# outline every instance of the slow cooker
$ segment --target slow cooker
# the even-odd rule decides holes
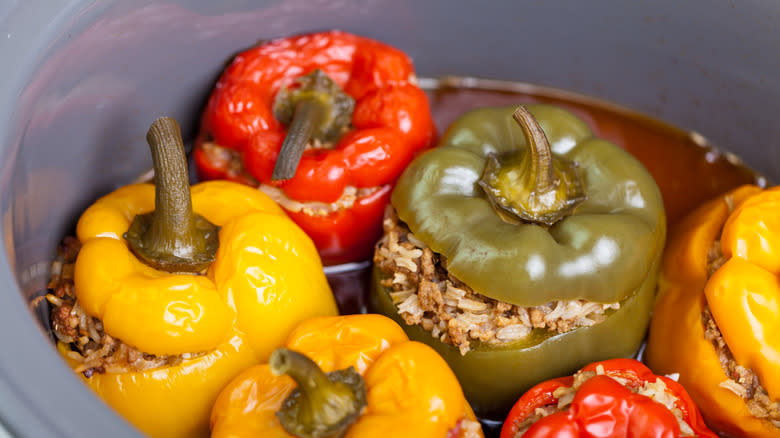
[[[230,54],[264,39],[308,31],[337,28],[387,42],[411,54],[420,76],[432,78],[453,75],[511,80],[565,89],[617,103],[699,134],[695,137],[738,157],[770,181],[780,181],[780,125],[776,120],[780,105],[780,3],[767,1],[717,2],[638,1],[498,0],[479,2],[464,0],[303,0],[231,1],[3,0],[0,5],[0,58],[5,62],[0,75],[0,205],[3,250],[0,264],[0,437],[131,437],[140,435],[83,386],[56,352],[49,331],[47,309],[41,303],[52,257],[61,238],[73,230],[78,213],[98,196],[133,180],[151,166],[143,137],[151,120],[166,113],[180,121],[186,142],[195,135],[200,110],[218,74]]]

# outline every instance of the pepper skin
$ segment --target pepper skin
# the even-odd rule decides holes
[[[196,140],[194,158],[201,179],[225,178],[241,182],[279,186],[292,201],[332,203],[340,198],[347,187],[376,188],[382,193],[359,194],[354,206],[324,215],[311,215],[298,211],[290,211],[292,219],[312,237],[325,264],[330,265],[367,259],[380,235],[383,206],[388,203],[390,187],[417,152],[430,146],[434,140],[435,132],[426,95],[414,82],[414,71],[411,60],[399,50],[373,40],[338,31],[331,31],[284,38],[264,43],[238,54],[219,79],[202,117],[201,133]],[[350,121],[331,149],[309,149],[305,150],[293,178],[283,181],[272,181],[272,172],[288,128],[275,117],[273,107],[276,95],[295,81],[319,68],[355,101]],[[231,165],[230,154],[241,157],[242,166]]]
[[[562,437],[620,438],[625,437],[681,437],[680,426],[672,413],[667,407],[645,395],[635,393],[629,388],[638,389],[647,383],[654,384],[660,381],[665,385],[667,393],[677,399],[674,405],[681,413],[681,419],[689,426],[696,437],[716,438],[715,434],[706,427],[697,407],[681,385],[666,377],[656,375],[638,361],[631,359],[613,359],[587,365],[580,371],[598,373],[580,385],[568,408],[540,419],[531,425],[523,435],[519,435],[519,425],[534,413],[536,409],[558,404],[559,400],[554,394],[557,388],[571,388],[575,380],[573,376],[557,378],[538,384],[522,396],[513,407],[504,423],[500,438]]]
[[[611,357],[631,357],[641,344],[648,324],[655,291],[656,276],[665,239],[666,225],[661,195],[652,178],[638,161],[613,144],[594,137],[584,122],[559,107],[543,105],[527,105],[548,138],[553,153],[579,164],[586,200],[571,213],[550,227],[528,223],[508,223],[497,214],[477,184],[489,154],[519,152],[527,148],[523,131],[511,121],[515,107],[477,109],[461,117],[449,128],[439,146],[416,158],[400,178],[392,195],[392,205],[416,237],[445,258],[448,272],[483,296],[522,306],[532,306],[558,300],[582,299],[602,303],[621,302],[620,309],[608,312],[605,321],[557,335],[538,328],[527,338],[501,347],[479,343],[463,356],[456,347],[441,342],[419,327],[403,324],[375,269],[372,300],[378,311],[400,322],[412,339],[427,343],[439,352],[456,373],[472,406],[479,415],[501,419],[518,396],[538,382],[572,372],[590,362]]]
[[[151,183],[125,186],[103,197],[85,211],[77,224],[77,236],[83,244],[75,265],[75,288],[79,303],[88,314],[102,320],[106,333],[144,352],[156,355],[207,352],[204,356],[186,360],[178,365],[141,372],[97,373],[84,380],[98,395],[143,432],[155,437],[195,437],[208,435],[208,412],[220,389],[242,370],[267,358],[299,322],[313,316],[337,314],[335,302],[325,279],[317,253],[310,240],[269,197],[249,187],[226,181],[214,181],[196,185],[191,188],[193,210],[221,227],[216,261],[209,267],[205,276],[162,272],[140,262],[130,251],[122,236],[135,216],[155,210],[155,187]],[[61,344],[60,349],[73,367],[77,366],[67,355],[68,347]]]
[[[780,296],[780,222],[780,188],[763,190],[754,186],[743,186],[700,206],[676,226],[664,257],[659,283],[659,297],[655,307],[645,357],[649,366],[658,372],[680,374],[680,381],[699,405],[705,418],[712,428],[734,436],[767,437],[780,437],[780,430],[768,421],[754,417],[747,408],[745,400],[720,384],[729,378],[720,363],[715,347],[706,337],[701,313],[708,306],[725,342],[738,364],[755,372],[772,401],[778,400],[780,362],[777,358],[778,344],[776,336],[778,321],[777,301]],[[708,278],[708,255],[717,240],[726,261]]]
[[[327,372],[352,366],[364,378],[367,389],[367,406],[356,422],[348,428],[344,437],[464,437],[463,433],[447,434],[458,431],[461,419],[476,420],[454,376],[445,363],[434,351],[422,344],[409,341],[401,328],[389,319],[379,315],[368,314],[314,318],[304,322],[295,329],[286,342],[286,347],[300,352],[313,359],[322,370]],[[288,375],[274,376],[268,363],[248,369],[233,380],[221,393],[211,413],[212,438],[272,437],[292,438],[282,427],[276,414],[285,399],[297,385]],[[469,436],[483,437],[479,430]]]

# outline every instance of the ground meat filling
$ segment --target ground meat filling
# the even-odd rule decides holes
[[[579,327],[591,326],[605,320],[607,310],[620,308],[620,303],[602,304],[582,300],[556,301],[533,307],[522,307],[492,299],[477,293],[447,271],[445,259],[416,238],[404,223],[400,221],[392,209],[388,209],[383,225],[385,234],[376,247],[374,258],[375,266],[384,274],[380,284],[391,290],[390,298],[407,324],[418,325],[443,342],[458,347],[462,355],[471,350],[474,341],[495,345],[507,344],[527,338],[535,328],[562,334]]]
[[[212,140],[201,142],[201,147],[204,153],[209,157],[210,161],[219,167],[224,168],[229,175],[241,176],[251,181],[255,180],[246,171],[243,165],[240,152],[234,149],[219,146]]]
[[[718,356],[721,366],[728,378],[719,385],[733,392],[744,400],[749,411],[754,417],[765,419],[770,422],[776,427],[780,428],[780,402],[771,400],[767,392],[760,382],[757,375],[751,370],[741,366],[737,363],[725,342],[710,311],[709,307],[705,305],[702,315],[702,322],[704,326],[704,337],[712,343]],[[708,272],[710,276],[727,261],[721,250],[720,241],[714,241],[708,255]]]
[[[207,352],[189,353],[178,355],[160,356],[144,353],[105,333],[101,321],[86,314],[77,301],[74,289],[73,277],[75,262],[81,244],[75,237],[67,237],[58,250],[58,256],[52,265],[52,278],[47,287],[50,292],[45,298],[52,306],[51,316],[53,333],[59,341],[69,345],[72,350],[67,353],[70,358],[80,363],[74,370],[89,378],[96,373],[118,373],[134,371],[143,371],[175,365],[187,360],[204,355]]]
[[[220,146],[212,140],[202,142],[201,147],[215,162],[223,163],[228,172],[235,175],[242,175],[249,180],[257,184],[258,188],[280,205],[286,210],[296,213],[301,212],[309,216],[322,217],[344,210],[352,208],[357,200],[373,194],[385,186],[379,186],[367,188],[360,188],[353,186],[347,186],[341,195],[336,201],[329,203],[314,201],[308,201],[302,202],[289,198],[282,189],[269,185],[257,183],[246,170],[243,164],[240,153],[234,150]],[[305,150],[317,150],[332,149],[334,145],[330,143],[323,143],[315,139],[306,145]]]
[[[600,364],[595,371],[581,371],[574,375],[574,381],[572,387],[560,387],[553,392],[553,396],[558,400],[557,404],[552,404],[538,408],[526,418],[516,421],[517,432],[514,437],[519,438],[536,422],[545,417],[568,409],[572,402],[577,391],[582,384],[594,376],[606,374]],[[653,382],[644,382],[642,386],[637,386],[630,381],[621,377],[608,375],[611,378],[634,393],[646,396],[663,405],[674,415],[680,428],[681,436],[696,436],[689,424],[684,421],[682,412],[677,406],[679,399],[667,389],[666,385],[660,378]]]

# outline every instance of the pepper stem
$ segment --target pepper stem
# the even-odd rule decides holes
[[[543,130],[532,114],[524,106],[519,106],[513,114],[513,118],[521,128],[528,145],[518,159],[517,154],[504,155],[490,154],[479,183],[485,192],[494,209],[501,218],[510,223],[533,223],[549,226],[568,215],[581,203],[586,199],[581,179],[577,171],[577,164],[552,154],[549,142]]]
[[[354,108],[354,99],[342,91],[339,86],[320,69],[316,69],[312,73],[298,78],[293,89],[283,88],[278,92],[274,102],[274,114],[278,120],[289,127],[271,176],[274,181],[289,179],[293,177],[306,146],[312,140],[327,142],[337,139],[349,126]]]
[[[288,433],[301,438],[340,438],[358,418],[367,403],[365,383],[353,367],[325,374],[311,359],[300,353],[280,347],[271,356],[269,363],[272,372],[276,375],[287,374],[295,380],[298,386],[284,401],[277,415],[283,427]]]
[[[124,236],[134,254],[143,262],[157,269],[169,272],[200,272],[214,261],[218,243],[218,228],[203,217],[193,212],[185,152],[179,126],[173,118],[161,117],[152,123],[146,138],[151,150],[155,177],[155,208],[153,212],[136,216]]]
[[[312,137],[316,127],[324,116],[327,110],[321,102],[311,99],[302,100],[296,105],[294,118],[288,129],[288,131],[281,148],[272,175],[272,181],[291,179],[295,174],[306,145]]]
[[[513,114],[513,118],[520,126],[526,139],[528,139],[529,146],[527,150],[528,174],[534,176],[534,186],[531,192],[540,193],[547,193],[556,189],[560,182],[554,173],[553,159],[551,150],[548,139],[537,121],[525,107],[519,106]]]

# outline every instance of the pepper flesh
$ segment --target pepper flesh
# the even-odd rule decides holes
[[[696,405],[680,384],[666,377],[656,375],[638,361],[629,359],[614,359],[586,365],[581,371],[598,373],[580,385],[569,408],[539,419],[525,431],[522,437],[587,437],[598,438],[643,437],[680,437],[680,427],[675,417],[667,407],[647,396],[632,392],[629,388],[640,388],[647,383],[663,382],[668,393],[677,398],[673,406],[679,410],[683,420],[697,437],[716,437],[707,427]],[[567,376],[540,383],[524,394],[513,407],[504,423],[500,438],[519,438],[519,427],[536,409],[558,404],[559,400],[554,394],[558,388],[571,388],[575,377]]]
[[[729,379],[721,364],[715,347],[705,336],[702,314],[708,306],[725,342],[739,365],[753,369],[772,400],[777,400],[778,375],[777,342],[773,335],[777,328],[777,302],[780,290],[776,260],[778,256],[777,218],[780,213],[780,187],[764,190],[754,186],[743,186],[700,206],[675,227],[665,256],[659,281],[659,297],[654,310],[646,354],[646,362],[657,372],[680,374],[680,381],[699,405],[706,420],[715,429],[735,436],[780,437],[780,430],[768,421],[752,415],[744,399],[721,384]],[[729,259],[710,276],[708,272],[708,255],[718,239],[723,255]]]
[[[207,353],[178,365],[149,371],[96,374],[83,380],[120,413],[148,435],[169,437],[206,435],[208,410],[221,387],[239,372],[257,361],[265,360],[299,322],[312,316],[337,314],[336,305],[325,278],[316,250],[308,238],[270,198],[249,187],[226,181],[214,181],[196,185],[191,188],[193,210],[221,227],[216,260],[204,275],[173,274],[152,269],[135,258],[121,237],[134,217],[154,210],[155,188],[151,183],[125,186],[101,198],[84,212],[77,225],[77,235],[82,244],[75,266],[75,288],[79,303],[88,315],[100,318],[107,333],[147,354]],[[61,351],[66,354],[67,346],[61,345]]]
[[[510,120],[515,107],[477,109],[461,117],[448,130],[438,147],[418,157],[404,172],[392,194],[392,205],[417,238],[445,258],[448,272],[483,296],[521,306],[534,306],[558,300],[582,299],[600,303],[620,302],[621,308],[608,314],[604,322],[559,334],[536,330],[525,340],[499,347],[482,344],[464,355],[417,327],[404,326],[375,270],[372,299],[380,312],[402,323],[412,339],[427,343],[442,354],[458,376],[471,403],[480,415],[501,418],[517,396],[541,380],[572,372],[587,363],[607,357],[631,356],[638,348],[646,330],[653,299],[657,271],[665,239],[666,223],[660,192],[643,165],[618,147],[594,137],[585,123],[563,109],[545,105],[527,105],[547,136],[553,153],[578,163],[587,199],[573,213],[548,228],[533,224],[509,224],[494,212],[477,185],[488,155],[515,152],[524,148],[523,131]]]
[[[347,430],[345,437],[385,436],[390,437],[448,437],[448,431],[455,429],[462,419],[476,421],[455,377],[444,362],[434,351],[422,344],[409,341],[401,328],[389,319],[381,316],[370,314],[314,318],[299,325],[288,338],[286,348],[301,352],[316,362],[321,369],[327,372],[352,366],[365,380],[368,404],[360,418]],[[282,427],[276,415],[283,401],[296,385],[290,376],[274,376],[266,364],[250,368],[236,378],[222,391],[212,411],[212,438],[271,437],[292,438]],[[481,429],[476,436],[482,437]]]
[[[194,155],[201,179],[222,178],[257,184],[271,184],[279,187],[293,200],[332,203],[342,195],[346,187],[389,189],[403,169],[418,151],[430,146],[436,134],[425,93],[414,84],[414,70],[410,59],[398,50],[376,41],[337,31],[330,31],[274,40],[240,53],[227,68],[219,80],[202,117],[201,133],[196,140]],[[277,92],[298,78],[317,69],[322,71],[356,101],[350,128],[330,149],[312,148],[304,152],[294,177],[282,182],[272,182],[271,177],[287,128],[274,117],[272,106]],[[387,197],[366,195],[357,199],[362,208],[348,208],[322,216],[314,216],[296,211],[291,217],[307,232],[311,234],[326,265],[366,259],[370,256],[373,244],[381,234],[381,214],[376,214],[387,202]],[[212,140],[218,147],[236,150],[243,161],[243,171],[230,168],[230,162],[204,145]],[[364,234],[370,238],[354,238]],[[342,226],[347,221],[351,227]]]

